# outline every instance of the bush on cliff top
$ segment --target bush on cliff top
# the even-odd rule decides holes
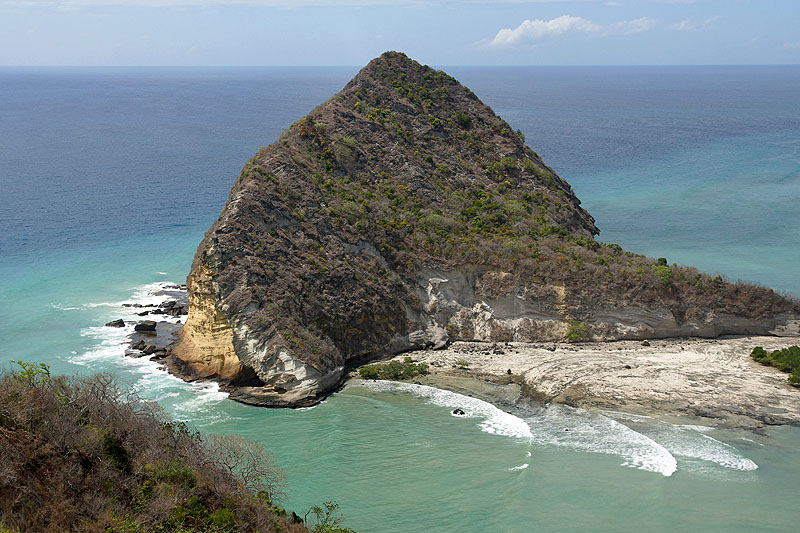
[[[105,374],[82,378],[52,377],[48,366],[15,361],[21,370],[0,375],[0,530],[41,531],[134,532],[157,531],[309,531],[301,524],[292,522],[271,500],[282,493],[283,477],[268,451],[257,445],[235,436],[204,437],[189,430],[184,423],[169,422],[155,403],[141,401],[116,387],[113,378]]]

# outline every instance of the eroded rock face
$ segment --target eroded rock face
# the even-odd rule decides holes
[[[449,272],[424,272],[430,276],[427,281],[425,310],[431,325],[426,330],[429,343],[441,345],[448,340],[463,339],[491,342],[527,342],[564,341],[572,315],[565,300],[565,288],[560,284],[515,287],[511,292],[495,298],[481,293],[482,280],[511,276],[505,272],[488,271],[480,275],[474,271],[463,269]],[[689,336],[711,338],[729,334],[790,336],[798,334],[800,325],[794,313],[781,313],[771,317],[757,318],[742,316],[708,309],[692,308],[679,320],[668,307],[647,308],[642,306],[630,305],[617,307],[605,306],[589,310],[582,316],[585,333],[581,341],[608,341]],[[436,334],[441,331],[448,332],[442,338]]]
[[[343,90],[293,125],[246,164],[223,211],[198,248],[188,280],[189,315],[174,353],[191,375],[221,380],[238,387],[232,397],[261,405],[292,406],[311,404],[339,385],[346,365],[412,349],[443,346],[451,340],[528,341],[637,339],[681,335],[714,336],[725,333],[796,333],[799,306],[765,288],[725,283],[688,268],[667,265],[594,240],[598,230],[567,183],[554,173],[510,126],[454,79],[391,51],[372,61]]]
[[[201,265],[192,270],[187,280],[187,291],[189,295],[189,315],[184,326],[179,333],[179,342],[174,350],[174,355],[186,363],[193,373],[201,377],[213,377],[234,382],[242,377],[243,366],[234,348],[234,334],[231,322],[226,314],[217,304],[217,292],[210,270]]]

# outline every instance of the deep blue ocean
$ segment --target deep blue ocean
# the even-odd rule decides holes
[[[800,516],[794,496],[800,472],[800,429],[776,428],[767,437],[710,429],[697,424],[554,408],[546,414],[505,413],[488,404],[441,391],[349,386],[317,408],[295,411],[264,410],[230,402],[213,384],[186,384],[161,372],[152,362],[123,357],[126,331],[101,326],[113,318],[130,318],[122,303],[159,301],[164,284],[184,282],[196,246],[221,209],[243,164],[261,147],[272,143],[283,129],[342,88],[359,69],[352,68],[0,68],[0,366],[13,359],[45,362],[61,373],[111,372],[146,399],[158,400],[170,414],[206,432],[236,432],[271,448],[290,479],[286,505],[302,514],[312,504],[336,498],[350,526],[362,531],[511,531],[550,530],[793,530]],[[800,295],[800,66],[772,67],[617,67],[445,68],[524,135],[528,144],[571,185],[600,228],[599,240],[618,243],[627,249]],[[450,417],[449,406],[472,401],[466,419]],[[575,429],[567,439],[561,430],[566,423]]]

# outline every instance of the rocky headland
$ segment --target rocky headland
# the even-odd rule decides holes
[[[624,251],[620,246],[595,240],[599,231],[568,184],[525,144],[523,137],[455,79],[392,51],[369,63],[344,89],[295,123],[245,165],[220,216],[198,247],[187,281],[189,311],[177,343],[166,358],[173,369],[187,378],[220,380],[241,401],[268,406],[300,406],[314,404],[341,385],[350,367],[410,350],[442,348],[454,342],[539,343],[636,340],[684,336],[714,338],[723,335],[794,335],[800,331],[800,304],[762,287],[734,282]],[[569,393],[527,369],[527,387],[534,396],[568,401]],[[559,352],[541,351],[542,364]],[[505,372],[513,364],[499,363]]]

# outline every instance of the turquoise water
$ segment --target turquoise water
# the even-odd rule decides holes
[[[344,85],[356,69],[0,69],[0,228],[0,364],[16,358],[49,363],[57,373],[110,371],[144,398],[162,403],[168,413],[206,432],[235,432],[269,447],[290,479],[286,505],[301,514],[311,505],[335,498],[352,526],[360,531],[705,530],[712,531],[793,530],[800,515],[794,495],[800,470],[800,429],[772,428],[766,436],[711,429],[696,421],[647,419],[615,413],[590,413],[557,407],[505,406],[506,412],[478,400],[422,387],[352,384],[317,407],[305,410],[266,410],[232,403],[212,384],[186,384],[160,371],[151,361],[123,357],[126,331],[101,326],[110,319],[132,317],[122,303],[161,301],[163,286],[184,281],[196,245],[217,215],[243,162],[287,125]],[[800,194],[800,68],[740,68],[724,69],[449,69],[506,119],[526,133],[528,141],[572,185],[601,228],[600,238],[642,252],[800,294],[797,272],[800,228],[794,215]],[[465,418],[450,415],[454,406],[466,410]]]

